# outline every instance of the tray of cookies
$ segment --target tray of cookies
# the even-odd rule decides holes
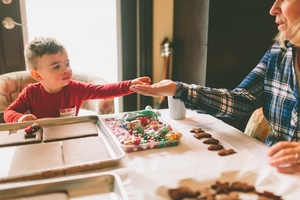
[[[125,152],[131,152],[150,149],[177,146],[179,145],[182,139],[183,135],[161,119],[159,111],[154,109],[147,109],[143,110],[128,112],[118,115],[107,115],[100,117],[108,132],[109,132],[116,137],[120,145]]]
[[[0,199],[30,200],[51,199],[59,200],[78,199],[87,199],[128,200],[128,197],[121,180],[117,174],[108,172],[103,172],[101,173],[94,173],[83,175],[70,176],[61,178],[53,178],[35,181],[30,181],[20,182],[19,184],[13,183],[0,185]]]
[[[0,155],[1,164],[0,179],[0,183],[28,180],[50,177],[80,172],[116,166],[125,155],[125,153],[118,143],[115,137],[103,129],[99,116],[93,115],[89,116],[57,118],[43,120],[39,120],[28,122],[5,124],[0,124],[0,138],[6,138],[1,140]]]

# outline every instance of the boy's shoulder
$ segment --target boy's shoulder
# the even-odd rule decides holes
[[[39,89],[41,85],[41,83],[37,82],[35,83],[31,83],[24,87],[24,89]]]
[[[35,83],[31,83],[23,87],[20,87],[20,93],[25,93],[23,92],[28,93],[36,93],[36,92],[41,90],[43,88],[41,84],[42,83],[37,82]]]

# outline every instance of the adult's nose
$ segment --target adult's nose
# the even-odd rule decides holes
[[[281,8],[280,1],[276,0],[273,4],[269,12],[271,14],[269,15],[275,16],[281,13]]]

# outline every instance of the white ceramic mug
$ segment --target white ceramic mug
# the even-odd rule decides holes
[[[173,97],[172,96],[168,96],[168,105],[170,113],[170,117],[173,119],[177,120],[184,119],[186,115],[186,109],[184,105],[184,103],[177,99],[173,99]]]

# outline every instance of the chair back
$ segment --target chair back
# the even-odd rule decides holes
[[[0,114],[2,117],[0,120],[0,122],[4,122],[3,119],[3,113],[6,108],[15,100],[23,89],[29,84],[38,82],[32,78],[29,71],[23,71],[19,71],[7,73],[0,75]],[[100,99],[98,100],[91,100],[85,101],[82,105],[81,109],[85,109],[88,110],[93,111],[97,114],[109,114],[114,113],[114,99],[108,99],[104,100]],[[74,71],[72,79],[82,81],[87,83],[102,84],[106,84],[107,81],[99,77],[87,74],[75,72]]]
[[[262,142],[264,142],[267,137],[271,131],[271,130],[263,114],[263,112],[262,108],[258,108],[260,109],[255,110],[251,116],[246,126],[245,131],[244,133],[252,137],[253,137]]]

